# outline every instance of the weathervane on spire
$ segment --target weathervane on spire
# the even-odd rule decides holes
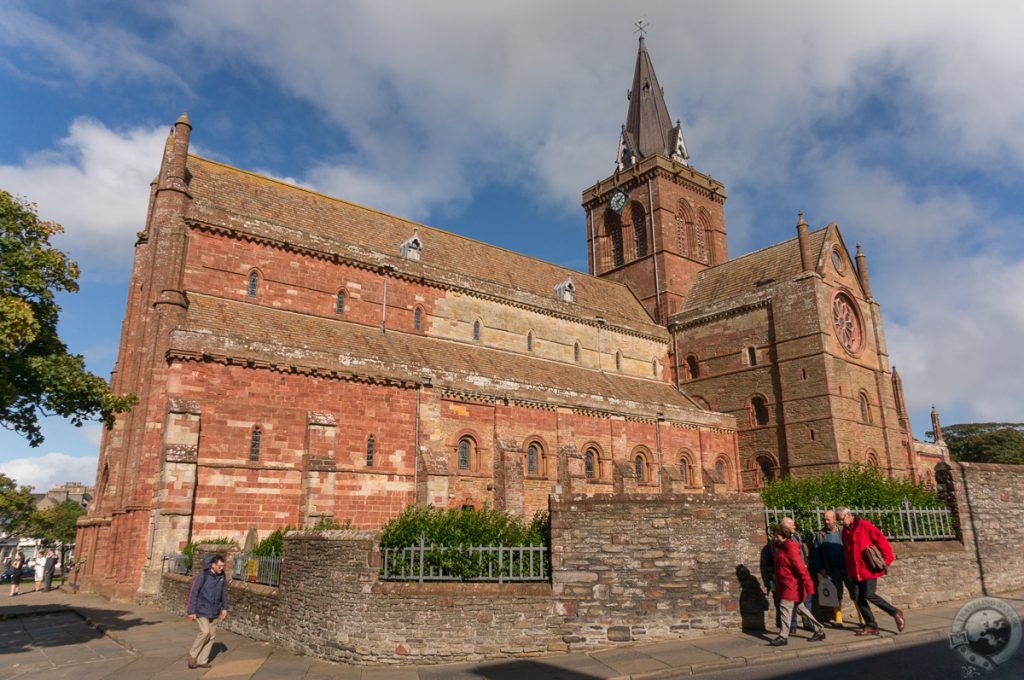
[[[645,17],[641,17],[638,21],[634,22],[636,29],[634,30],[634,34],[639,34],[641,38],[645,37],[647,28],[650,22],[647,22]]]

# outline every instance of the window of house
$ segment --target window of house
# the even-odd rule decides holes
[[[659,365],[657,359],[653,359],[655,360],[652,360],[652,373],[653,377],[658,377],[659,373]]]
[[[699,377],[699,365],[696,357],[692,355],[686,357],[686,363],[688,375],[691,380]]]
[[[464,437],[460,439],[458,446],[458,466],[460,470],[468,470],[471,466],[471,457],[473,449],[474,448],[472,439],[468,437]]]
[[[257,295],[259,286],[259,276],[258,272],[254,271],[250,273],[248,278],[247,291],[247,296],[254,299]]]
[[[418,331],[422,331],[422,319],[423,313],[421,308],[416,307],[414,313],[414,330]]]
[[[585,467],[585,475],[587,479],[592,480],[596,479],[597,475],[597,452],[593,449],[588,449],[585,453],[584,459]]]
[[[533,352],[533,334],[531,330],[527,336],[527,352]]]
[[[261,430],[260,426],[254,426],[251,432],[250,447],[250,461],[259,461],[261,443]]]
[[[747,362],[749,366],[757,366],[757,360],[756,349],[752,346],[746,348]]]
[[[689,484],[689,470],[690,462],[685,456],[680,458],[679,464],[680,476],[681,481],[685,484]]]
[[[621,370],[621,354],[622,353],[616,352],[615,357],[615,368],[617,371]]]
[[[532,443],[528,446],[527,453],[527,474],[532,476],[539,475],[539,448],[536,443]]]
[[[340,291],[337,293],[336,302],[335,313],[340,315],[345,313],[346,309],[346,295],[344,291]]]
[[[375,438],[372,434],[367,438],[366,453],[366,463],[367,467],[373,467],[374,463],[375,449]]]
[[[473,327],[473,341],[479,341],[481,337],[481,325],[479,320],[475,320]]]
[[[622,235],[622,227],[618,215],[613,217],[609,232],[609,236],[611,241],[613,265],[617,267],[624,264],[623,240]]]
[[[715,468],[716,474],[718,478],[721,482],[725,482],[726,468],[724,460],[718,459],[715,464]]]
[[[643,456],[639,454],[635,456],[634,463],[634,471],[637,482],[642,482],[646,481],[645,472],[646,462]]]
[[[861,392],[859,397],[860,409],[860,416],[863,423],[871,423],[871,418],[869,402],[866,393]]]
[[[754,423],[759,426],[767,425],[769,421],[769,412],[766,400],[763,396],[754,396],[751,400],[751,407],[752,407]]]
[[[581,351],[579,343],[578,342],[574,344],[574,361],[578,363],[580,361]]]
[[[640,258],[647,255],[647,233],[645,216],[643,208],[639,204],[634,203],[631,210],[631,215],[635,239],[636,256]]]

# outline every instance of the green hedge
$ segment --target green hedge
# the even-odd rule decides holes
[[[816,477],[804,479],[785,479],[766,484],[760,493],[766,507],[788,508],[792,510],[801,535],[813,534],[816,528],[815,509],[842,506],[861,508],[894,508],[902,505],[907,499],[912,507],[941,508],[946,507],[934,491],[906,479],[890,479],[875,467],[853,466],[837,471],[830,471]]]
[[[409,506],[402,514],[388,522],[381,531],[381,548],[399,548],[418,545],[422,536],[426,545],[443,546],[448,549],[428,552],[424,558],[425,567],[443,570],[445,574],[471,579],[487,574],[498,575],[495,565],[487,555],[472,551],[470,546],[550,546],[550,520],[547,513],[538,511],[527,525],[516,516],[486,506],[480,511],[469,508],[442,508]],[[506,559],[502,564],[502,575],[507,577],[518,572],[519,565]],[[389,562],[389,571],[403,567],[401,557],[392,556]],[[544,575],[550,575],[550,553],[545,553],[543,568]]]

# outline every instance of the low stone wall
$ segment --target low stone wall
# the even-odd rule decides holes
[[[727,627],[762,628],[770,612],[759,578],[759,555],[765,544],[763,508],[758,496],[750,494],[695,494],[689,495],[551,496],[552,584],[387,583],[378,581],[380,559],[375,532],[291,532],[286,536],[280,588],[231,581],[229,591],[232,613],[224,626],[258,640],[269,640],[297,652],[355,664],[446,663],[607,646],[616,642],[678,638]],[[879,594],[906,611],[911,628],[915,607],[1024,588],[1024,527],[1015,520],[1024,508],[1024,467],[954,464],[936,472],[941,492],[953,509],[963,541],[894,543],[897,560],[879,586]],[[167,573],[162,577],[161,605],[183,613],[190,578]],[[848,597],[844,597],[844,619],[858,621]],[[196,552],[223,551],[231,561],[232,550],[210,545]]]
[[[610,641],[666,639],[741,624],[741,598],[745,603],[759,586],[751,577],[758,572],[760,551],[765,542],[763,508],[758,496],[751,494],[669,496],[553,497],[551,501],[553,574],[552,583],[556,612],[563,617],[564,640],[576,647],[606,645]]]

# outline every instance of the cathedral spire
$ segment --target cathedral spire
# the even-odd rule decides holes
[[[621,170],[644,158],[660,153],[684,165],[688,165],[688,153],[679,120],[673,125],[665,102],[663,90],[658,82],[644,38],[641,32],[632,88],[628,94],[629,104],[626,122],[621,134],[617,164]]]

